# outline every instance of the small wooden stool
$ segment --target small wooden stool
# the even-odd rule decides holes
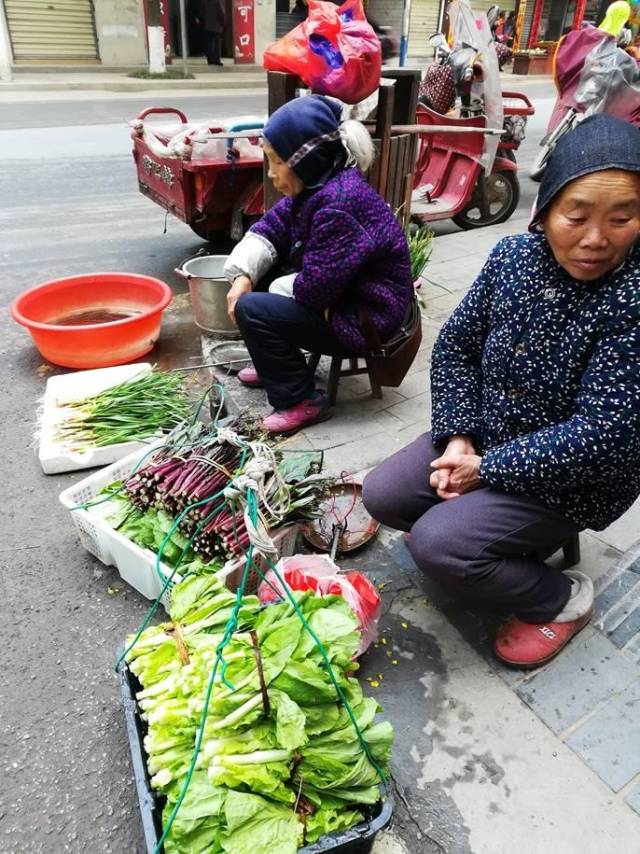
[[[382,388],[372,378],[369,372],[369,368],[366,364],[362,367],[359,366],[359,360],[365,361],[365,357],[356,355],[349,357],[332,356],[327,386],[327,393],[329,400],[331,406],[335,405],[337,398],[338,389],[340,378],[365,374],[369,375],[369,379],[371,387],[372,396],[378,399],[382,399]],[[315,373],[322,354],[315,353],[311,353],[308,362],[308,366],[311,371]],[[343,369],[342,367],[343,361],[348,361],[350,367]]]

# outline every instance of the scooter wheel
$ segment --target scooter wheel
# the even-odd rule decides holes
[[[504,222],[513,214],[519,202],[520,190],[518,179],[516,173],[507,170],[492,172],[487,178],[481,177],[474,191],[470,203],[464,210],[452,217],[454,223],[465,230],[469,230],[497,224]],[[480,181],[486,181],[486,204],[481,191]]]

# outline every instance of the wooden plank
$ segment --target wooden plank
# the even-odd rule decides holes
[[[302,86],[302,84],[297,76],[287,73],[270,71],[267,73],[268,95],[268,115],[272,115],[277,109],[296,97],[296,89]]]
[[[373,140],[375,152],[374,160],[368,172],[367,177],[368,182],[372,188],[377,190],[379,181],[379,154],[380,148],[379,141]]]
[[[411,193],[413,185],[413,179],[415,167],[416,138],[408,135],[405,139],[405,157],[403,175],[403,187],[402,216],[401,221],[403,226],[406,226],[410,217],[410,205]],[[407,187],[409,188],[407,196]]]
[[[418,92],[421,79],[421,73],[419,69],[396,68],[383,68],[382,77],[394,80],[395,102],[393,118],[393,124],[408,124],[415,120],[418,98]]]
[[[404,139],[403,137],[395,137],[391,139],[393,144],[392,153],[392,157],[390,165],[390,177],[391,205],[394,215],[398,216],[398,210],[402,202],[404,191],[404,179],[402,174]]]
[[[392,120],[394,105],[394,91],[392,86],[380,86],[375,131],[375,138],[380,140],[379,170],[378,191],[382,197],[388,200],[387,189]]]
[[[267,75],[268,91],[268,115],[272,115],[276,110],[296,97],[296,89],[300,87],[301,83],[295,75],[279,72],[269,71]],[[270,209],[283,196],[277,192],[268,176],[268,165],[265,157],[263,175],[265,210]]]
[[[399,143],[398,162],[395,179],[396,191],[396,205],[395,210],[399,219],[403,219],[404,213],[403,209],[405,192],[405,185],[407,173],[408,163],[407,153],[409,140],[409,136],[403,136],[398,138]]]

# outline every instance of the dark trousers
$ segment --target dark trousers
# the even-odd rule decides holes
[[[285,410],[308,398],[315,388],[314,379],[301,350],[330,355],[353,355],[337,339],[330,324],[324,317],[322,312],[299,303],[293,299],[270,293],[252,292],[241,297],[236,305],[235,314],[236,320],[255,367],[266,389],[269,402],[276,410]]]
[[[363,488],[364,503],[373,517],[393,528],[410,532],[408,548],[417,565],[425,574],[465,597],[486,603],[530,623],[542,623],[550,620],[562,610],[570,596],[570,581],[562,572],[544,563],[538,555],[560,545],[579,530],[578,526],[534,498],[508,494],[486,487],[443,501],[429,485],[430,463],[442,454],[432,443],[430,434],[425,434],[389,458],[365,477]]]
[[[221,65],[221,54],[222,34],[217,32],[210,32],[206,31],[204,36],[205,52],[208,64]]]

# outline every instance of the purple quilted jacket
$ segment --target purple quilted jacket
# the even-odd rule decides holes
[[[349,168],[340,172],[321,188],[304,192],[294,199],[286,198],[279,201],[251,230],[265,238],[274,246],[280,263],[298,272],[293,287],[294,299],[320,310],[331,308],[332,325],[337,338],[353,352],[365,352],[366,348],[358,319],[359,306],[366,310],[382,340],[387,339],[400,327],[413,291],[408,248],[404,234],[388,205],[369,185],[357,168]]]

